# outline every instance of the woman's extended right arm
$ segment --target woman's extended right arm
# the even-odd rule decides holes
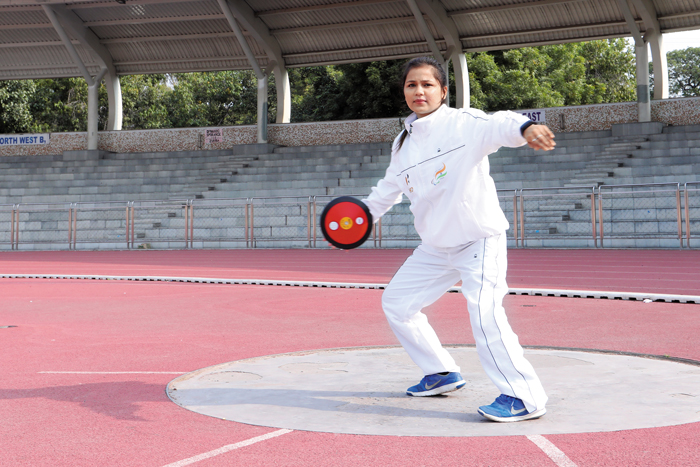
[[[371,194],[366,198],[362,200],[369,208],[375,222],[389,210],[393,206],[401,202],[403,194],[397,183],[397,172],[396,156],[393,152],[390,164],[386,171],[385,177],[378,182],[376,186],[372,188]]]

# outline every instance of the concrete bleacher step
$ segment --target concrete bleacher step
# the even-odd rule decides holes
[[[380,145],[364,146],[352,145],[349,149],[338,146],[323,146],[314,151],[314,147],[290,148],[277,148],[273,153],[261,155],[245,167],[238,169],[224,180],[209,179],[209,183],[198,180],[184,188],[182,192],[171,196],[185,195],[189,197],[217,198],[234,198],[250,196],[258,196],[262,193],[277,196],[288,191],[278,191],[295,188],[311,190],[311,194],[324,194],[331,188],[341,185],[361,186],[367,184],[373,184],[384,175],[390,156],[381,154],[389,151],[390,146],[385,144]],[[378,170],[363,170],[363,163],[374,164],[371,169],[375,169],[383,158],[385,166]],[[362,174],[364,179],[370,177],[373,181],[351,181],[358,173]],[[352,170],[347,170],[347,164],[351,164]],[[323,170],[332,167],[339,170]]]
[[[593,178],[582,178],[580,179],[571,179],[567,184],[566,182],[563,186],[568,188],[569,187],[584,186],[582,185],[589,186],[596,186],[596,187],[606,184],[599,179]]]
[[[602,151],[601,155],[609,155],[626,154],[630,154],[637,150],[642,149],[643,146],[637,145],[623,144],[625,145],[614,146],[610,145],[606,146],[604,150]]]
[[[237,148],[227,151],[146,154],[108,154],[103,159],[83,163],[62,159],[61,155],[38,158],[29,164],[26,158],[0,158],[0,203],[55,202],[72,203],[78,201],[184,200],[191,199],[216,202],[224,198],[244,199],[248,198],[325,196],[324,200],[344,194],[363,196],[383,177],[390,160],[390,142],[366,145],[334,145],[318,147],[286,148],[274,147],[254,148],[256,153],[236,157]],[[528,148],[503,148],[490,157],[492,174],[498,189],[536,188],[570,186],[596,186],[602,181],[607,184],[695,181],[700,177],[700,138],[691,131],[665,130],[646,139],[613,138],[610,132],[589,132],[586,136],[579,134],[557,134],[557,149],[546,153]],[[525,214],[527,234],[554,237],[590,228],[590,197],[542,199]],[[183,206],[176,206],[154,214],[143,213],[134,226],[138,241],[155,243],[183,237],[185,223]],[[82,234],[123,238],[126,219],[100,220],[100,214],[80,211],[78,217]],[[197,207],[195,218],[195,235],[210,238],[225,235],[217,231],[218,216],[242,215],[242,208],[225,208],[226,212]],[[411,231],[413,218],[405,202],[393,208],[385,217],[387,231],[397,238],[416,233]],[[675,208],[652,207],[635,210],[614,210],[616,216],[637,215],[657,216],[663,222],[674,222]],[[46,236],[56,229],[57,221],[67,225],[67,213],[61,212],[58,220],[44,223],[36,232],[27,226],[27,238]],[[283,229],[306,228],[307,216],[286,214]],[[277,228],[273,225],[258,227],[256,223],[256,233],[272,242]],[[512,200],[506,200],[505,213],[512,221]],[[273,224],[280,220],[259,215],[259,222]]]
[[[662,131],[662,134],[669,134],[688,133],[692,133],[697,135],[700,131],[700,125],[696,124],[697,125],[692,125],[672,126],[674,125],[665,126]]]
[[[596,160],[590,162],[586,164],[586,169],[596,169],[600,170],[609,171],[616,168],[622,167],[626,164],[624,162],[611,160],[610,161],[606,160]]]
[[[601,154],[595,157],[595,161],[604,161],[608,162],[623,161],[626,159],[632,158],[634,154],[628,153],[622,153],[618,154]]]
[[[598,168],[587,168],[589,169],[584,169],[578,172],[577,178],[582,179],[598,179],[603,178],[601,179],[607,178],[614,177],[615,173],[614,171],[602,170]]]
[[[548,225],[548,226],[566,220],[568,220],[568,216],[562,212],[557,213],[557,215],[550,215],[553,213],[537,212],[538,211],[532,212],[528,211],[526,217],[526,223],[530,226],[530,221],[534,220],[537,224]]]
[[[559,213],[563,213],[572,210],[583,209],[583,203],[573,203],[566,203],[547,205],[540,205],[537,209],[541,212],[549,212],[551,216],[555,212]]]
[[[391,156],[374,153],[369,153],[357,155],[349,155],[345,154],[335,155],[330,155],[322,157],[322,154],[313,154],[307,157],[294,158],[294,153],[283,158],[276,154],[269,158],[265,157],[261,157],[258,162],[250,162],[247,166],[252,168],[259,167],[290,167],[305,166],[328,165],[340,165],[385,162],[384,163],[388,164]]]
[[[556,227],[544,226],[541,227],[534,226],[530,227],[525,227],[525,234],[528,236],[551,235],[557,234],[558,232]]]
[[[310,146],[301,146],[279,147],[274,149],[274,153],[305,153],[317,151],[318,152],[323,152],[349,150],[382,150],[391,151],[391,142],[379,142],[377,143],[366,143],[344,144]]]

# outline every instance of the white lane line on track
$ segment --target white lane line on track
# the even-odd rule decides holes
[[[270,280],[258,279],[234,279],[183,277],[141,276],[76,275],[30,274],[0,274],[0,278],[39,279],[99,280],[158,282],[172,282],[216,284],[257,285],[323,288],[385,289],[388,284],[378,283],[354,283],[311,281]],[[509,295],[549,296],[558,297],[635,300],[640,301],[646,299],[659,302],[700,303],[700,296],[665,294],[638,292],[599,291],[546,289],[522,288],[509,288]],[[461,293],[461,287],[452,287],[447,292]]]
[[[560,450],[551,442],[542,436],[540,435],[529,435],[526,437],[537,446],[559,467],[577,467],[577,465],[572,461]]]
[[[38,374],[110,374],[108,375],[115,374],[172,374],[181,375],[189,372],[169,372],[147,371],[39,371]]]
[[[163,467],[180,467],[192,464],[224,453],[260,442],[292,432],[294,430],[285,429],[281,429],[270,433],[237,443],[229,445],[186,459],[169,464]]]

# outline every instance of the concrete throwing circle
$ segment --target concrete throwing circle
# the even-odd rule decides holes
[[[547,414],[541,419],[518,423],[492,423],[475,413],[478,406],[492,403],[499,392],[482,371],[475,348],[446,346],[460,366],[467,385],[461,390],[444,395],[431,397],[409,397],[404,389],[418,382],[423,375],[401,348],[358,348],[301,352],[267,356],[225,363],[195,371],[176,378],[168,385],[167,392],[172,401],[189,410],[210,416],[252,425],[310,431],[370,435],[420,436],[490,436],[600,432],[676,425],[700,421],[700,367],[676,362],[641,357],[559,350],[526,350],[526,356],[536,369],[548,394]]]

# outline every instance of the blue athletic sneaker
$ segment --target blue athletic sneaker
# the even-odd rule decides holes
[[[538,418],[542,416],[547,412],[545,408],[537,410],[532,413],[528,412],[521,400],[507,395],[501,394],[492,404],[479,407],[478,413],[490,420],[500,422],[514,422]]]
[[[466,383],[458,372],[451,372],[446,375],[435,374],[425,376],[420,383],[407,389],[407,394],[413,396],[417,396],[421,397],[426,396],[431,396],[453,391],[462,388]]]

